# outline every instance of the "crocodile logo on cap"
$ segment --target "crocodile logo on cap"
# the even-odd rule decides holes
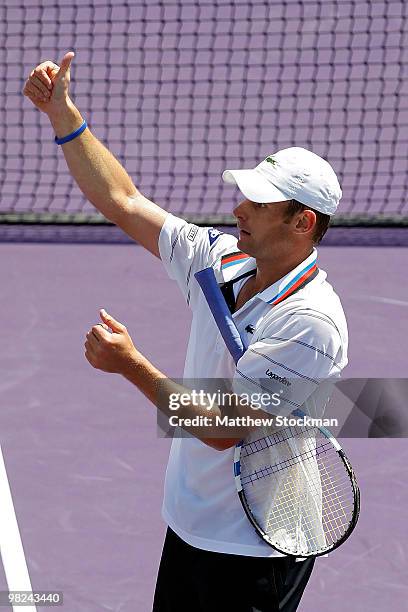
[[[272,156],[268,156],[270,157],[267,157],[265,161],[269,162],[270,163],[274,166],[278,163]]]

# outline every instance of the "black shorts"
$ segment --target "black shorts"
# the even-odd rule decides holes
[[[172,530],[168,527],[157,580],[153,612],[292,612],[297,609],[314,564],[314,558],[298,562],[289,557],[275,558],[253,557],[205,551],[191,546],[178,537]]]

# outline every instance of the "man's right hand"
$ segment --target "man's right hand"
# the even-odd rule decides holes
[[[124,168],[110,152],[92,133],[90,129],[85,129],[80,136],[62,144],[62,148],[69,170],[85,197],[110,221],[117,225],[132,238],[156,256],[160,257],[158,244],[159,236],[167,214],[164,210],[143,196],[137,189]],[[83,124],[84,119],[69,96],[70,68],[74,53],[69,51],[63,58],[60,66],[51,61],[42,62],[31,73],[25,83],[22,93],[41,111],[47,114],[55,135],[59,138],[71,135]]]
[[[49,115],[58,111],[68,99],[70,76],[70,66],[75,53],[69,51],[63,58],[60,66],[51,61],[46,61],[38,65],[30,74],[24,85],[23,92],[39,110]]]

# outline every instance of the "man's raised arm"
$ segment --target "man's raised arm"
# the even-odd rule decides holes
[[[158,238],[167,213],[157,205],[146,198],[140,193],[125,170],[107,148],[93,136],[89,129],[85,129],[80,135],[61,145],[69,170],[87,199],[109,220],[117,225],[131,237],[159,258]],[[70,66],[75,53],[69,52],[64,57],[59,66],[50,61],[43,62],[34,69],[25,83],[23,92],[39,110],[47,114],[56,136],[60,139],[73,133],[83,124],[84,119],[69,97]]]

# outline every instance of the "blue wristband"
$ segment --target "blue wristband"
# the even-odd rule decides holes
[[[66,143],[74,139],[81,134],[87,128],[87,124],[86,120],[84,120],[81,126],[76,130],[70,134],[62,138],[57,138],[59,137],[55,136],[55,143],[59,145],[65,144]]]

